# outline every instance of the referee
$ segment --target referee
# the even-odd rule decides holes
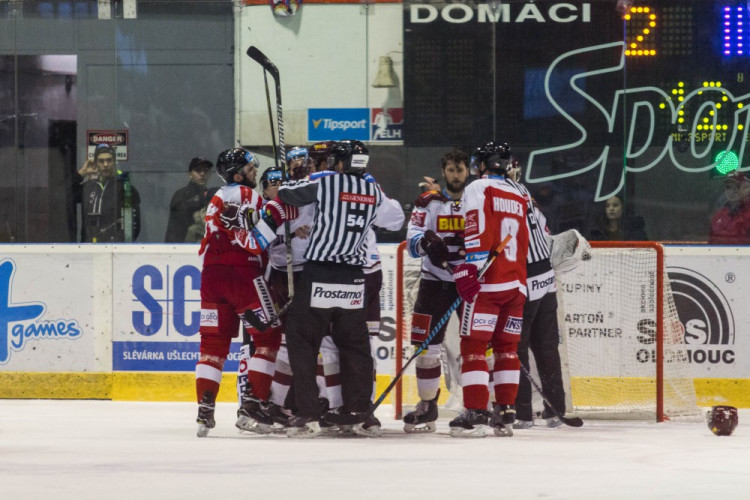
[[[286,336],[290,365],[293,373],[294,417],[290,420],[287,435],[291,437],[311,437],[320,433],[319,423],[321,412],[316,381],[317,359],[322,338],[330,333],[340,352],[340,363],[343,406],[327,413],[326,420],[336,425],[355,425],[364,422],[371,403],[373,364],[364,308],[365,294],[363,267],[366,262],[365,237],[372,224],[391,230],[399,229],[402,221],[396,221],[399,227],[393,228],[394,221],[387,219],[387,208],[383,203],[385,196],[373,178],[365,173],[369,157],[367,148],[360,141],[341,141],[334,145],[328,158],[329,172],[314,174],[311,179],[283,185],[277,194],[282,202],[296,206],[315,204],[315,212],[299,288],[295,293],[287,320]]]
[[[521,171],[518,161],[515,157],[511,157],[507,170],[507,177],[515,182],[519,190],[527,200],[528,208],[529,246],[527,260],[527,299],[524,306],[522,331],[517,353],[524,368],[529,372],[529,347],[534,355],[544,394],[560,414],[564,414],[566,410],[559,352],[559,332],[557,316],[558,305],[555,274],[549,261],[550,253],[546,238],[548,231],[545,217],[533,201],[527,188],[520,183]],[[513,427],[517,429],[524,429],[533,426],[533,418],[531,386],[527,376],[521,376],[516,399],[516,420]],[[557,427],[563,424],[545,402],[543,416],[548,427]]]

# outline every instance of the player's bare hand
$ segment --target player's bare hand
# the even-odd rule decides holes
[[[419,183],[420,188],[421,186],[426,191],[440,191],[441,189],[440,185],[437,183],[436,179],[432,178],[428,176],[423,176],[424,182]]]
[[[307,225],[302,225],[304,226],[301,226],[295,230],[295,236],[298,238],[303,239],[307,239],[309,236],[311,228]]]

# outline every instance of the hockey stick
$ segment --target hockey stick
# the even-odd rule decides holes
[[[418,346],[414,352],[394,378],[372,405],[367,415],[372,415],[399,381],[408,367],[422,352],[428,348],[429,344],[437,334],[445,323],[450,320],[453,313],[459,306],[462,300],[459,296],[452,304],[433,328],[430,333],[422,343]],[[511,235],[507,235],[503,240],[490,254],[487,260],[478,273],[477,279],[481,278],[492,263],[497,255],[502,251],[511,239]]]
[[[243,314],[243,318],[256,329],[261,332],[266,330],[275,322],[288,311],[292,304],[292,300],[290,298],[282,307],[265,322],[261,321],[259,317],[250,309],[246,310]]]
[[[274,80],[275,85],[277,112],[278,136],[278,152],[274,155],[276,167],[281,162],[284,180],[289,180],[289,174],[286,165],[286,159],[284,135],[284,129],[280,80],[280,76],[278,68],[255,46],[250,46],[247,51],[247,55],[258,63],[264,70],[269,72]],[[289,221],[285,221],[284,226],[286,253],[286,260],[288,287],[288,294],[290,303],[294,295],[291,237],[290,225]],[[267,101],[270,109],[270,97],[267,90]],[[273,127],[270,128],[273,136]]]
[[[267,72],[264,68],[264,80],[267,105],[269,120],[269,125],[271,133],[272,145],[273,149],[273,153],[275,161],[275,167],[279,168],[278,159],[278,154],[275,136],[274,126],[273,121],[269,87],[267,79]]]
[[[520,367],[522,372],[537,391],[554,415],[562,421],[566,425],[573,427],[581,427],[583,423],[582,419],[575,417],[568,418],[561,414],[550,402],[542,391],[541,387],[537,383],[525,367],[521,363]]]

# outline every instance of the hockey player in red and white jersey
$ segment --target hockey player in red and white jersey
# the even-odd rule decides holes
[[[408,252],[413,258],[423,257],[419,288],[412,316],[411,342],[414,346],[423,343],[445,312],[458,298],[451,270],[445,265],[456,266],[464,263],[463,237],[464,233],[464,202],[463,195],[468,176],[468,155],[457,149],[444,155],[441,160],[442,173],[447,187],[441,191],[434,190],[425,192],[415,201],[407,232]],[[403,416],[405,433],[433,432],[438,415],[437,403],[441,373],[441,345],[444,341],[447,324],[446,320],[428,346],[416,360],[417,387],[420,400],[415,410]]]
[[[522,328],[523,308],[526,297],[526,263],[529,240],[527,220],[527,202],[514,182],[505,178],[506,167],[511,158],[508,144],[494,144],[479,149],[472,159],[472,169],[482,177],[467,186],[464,195],[465,205],[465,237],[466,263],[455,266],[453,275],[458,293],[465,302],[461,320],[462,385],[465,411],[449,423],[451,436],[485,437],[490,422],[489,403],[489,374],[485,353],[489,342],[494,352],[493,376],[496,405],[492,414],[496,436],[512,435],[512,424],[515,417],[514,404],[519,383],[520,363],[516,352]],[[477,273],[502,244],[501,249],[480,280]]]
[[[282,340],[277,355],[269,400],[264,409],[277,425],[285,426],[290,414],[285,408],[285,402],[291,383],[292,376],[283,331],[284,318],[282,316]],[[270,286],[274,302],[278,305],[286,304],[289,300],[287,269],[287,251],[285,235],[286,231],[283,225],[276,229],[276,238],[268,248],[268,265],[265,270],[265,278]],[[305,260],[304,255],[308,242],[308,237],[313,217],[314,207],[306,206],[299,209],[299,215],[289,223],[291,239],[291,257],[294,285],[298,280]],[[287,167],[289,171],[289,177],[291,181],[306,179],[314,162],[306,147],[293,147],[286,154]],[[265,170],[261,178],[262,197],[264,204],[275,199],[284,176],[282,168],[272,167]],[[240,354],[240,363],[237,382],[238,395],[241,399],[247,378],[247,368],[251,353],[249,341],[245,341]]]
[[[253,338],[256,349],[250,361],[247,387],[236,425],[240,429],[261,432],[270,432],[270,423],[265,418],[262,405],[269,395],[273,367],[281,338],[279,321],[262,331],[255,327],[275,314],[272,298],[262,274],[269,242],[273,240],[276,227],[285,220],[294,218],[295,209],[277,201],[269,202],[260,217],[262,200],[254,190],[258,161],[250,152],[240,148],[225,150],[219,156],[216,164],[217,170],[227,184],[216,193],[209,204],[206,214],[206,231],[199,252],[202,262],[201,285],[200,356],[196,368],[196,390],[199,406],[197,421],[199,425],[198,436],[203,437],[215,426],[214,411],[224,363],[229,352],[231,340],[238,335],[240,323]]]

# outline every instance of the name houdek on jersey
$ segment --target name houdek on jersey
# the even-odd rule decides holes
[[[466,23],[472,21],[483,23],[525,23],[529,22],[542,23],[556,23],[591,22],[591,3],[557,3],[541,6],[532,2],[524,3],[503,3],[498,5],[484,3],[473,6],[462,3],[446,3],[442,6],[432,4],[412,3],[409,7],[409,23],[431,23],[439,18],[450,23]]]

